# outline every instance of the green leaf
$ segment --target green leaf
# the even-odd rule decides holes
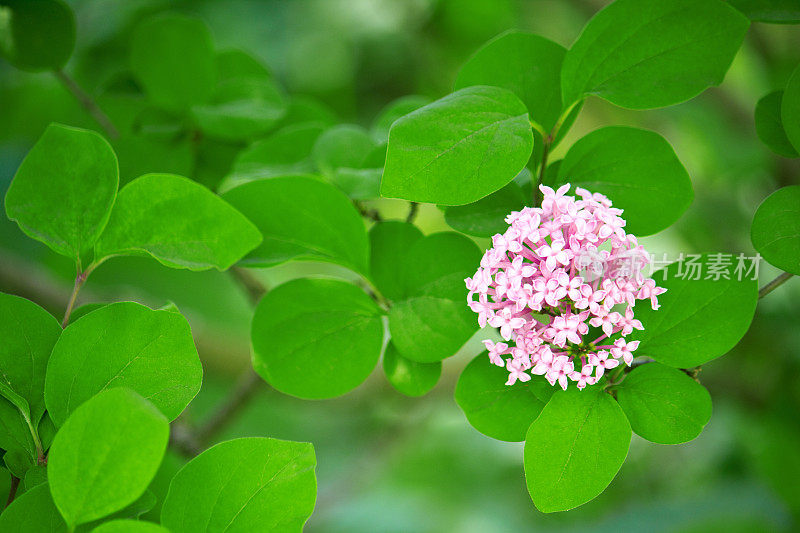
[[[0,9],[0,55],[20,69],[28,71],[59,70],[66,64],[72,53],[75,43],[75,17],[70,7],[62,0],[5,0]]]
[[[27,491],[37,486],[47,482],[47,469],[46,465],[40,465],[36,464],[26,472],[22,485],[22,488]]]
[[[384,221],[375,224],[370,230],[369,235],[371,254],[371,278],[377,287],[385,297],[392,301],[402,299],[406,293],[406,286],[402,277],[406,266],[406,255],[411,246],[423,237],[422,233],[414,224],[398,221]]]
[[[567,104],[581,100],[585,94],[594,94],[622,107],[634,109],[648,109],[676,104],[695,97],[708,87],[720,84],[742,42],[749,25],[748,19],[722,0],[617,0],[602,10],[590,20],[565,56],[561,76],[563,101]]]
[[[677,444],[692,440],[698,436],[710,419],[712,411],[711,396],[705,388],[682,371],[655,362],[642,365],[632,370],[619,385],[614,387],[617,400],[625,413],[634,432],[646,439],[661,444]]]
[[[591,500],[601,493],[613,479],[626,458],[631,438],[631,428],[622,410],[612,397],[604,392],[601,387],[588,387],[582,391],[575,388],[556,392],[529,429],[526,437],[524,455],[525,474],[528,488],[534,503],[539,510],[546,513],[569,510]]]
[[[781,118],[781,108],[784,91],[774,91],[760,99],[755,108],[755,124],[758,137],[768,148],[779,155],[789,158],[796,158],[800,156],[789,140],[784,129]]]
[[[194,105],[206,102],[211,96],[215,86],[216,69],[212,37],[209,30],[201,20],[177,15],[167,15],[148,19],[136,26],[133,32],[130,53],[130,66],[133,73],[151,100],[166,109],[184,110]]]
[[[462,206],[453,206],[445,208],[445,220],[449,226],[456,230],[469,235],[481,237],[489,237],[498,233],[504,233],[508,226],[504,218],[513,211],[519,211],[526,205],[527,199],[519,185],[512,181],[506,186],[474,203]]]
[[[572,146],[559,166],[556,186],[566,183],[608,196],[615,206],[624,210],[623,218],[627,221],[626,231],[638,236],[650,235],[668,227],[678,219],[691,204],[693,197],[692,185],[688,174],[668,142],[656,132],[623,126],[611,126],[596,130],[582,138]]]
[[[266,294],[258,304],[253,319],[251,335],[253,351],[253,367],[269,384],[284,393],[307,399],[332,398],[350,391],[362,383],[376,366],[382,348],[383,328],[380,308],[359,288],[343,281],[316,279],[297,279],[277,287]]]
[[[67,527],[54,503],[50,493],[50,487],[46,484],[40,484],[17,497],[13,502],[0,516],[0,531],[5,531],[17,533],[67,533]]]
[[[142,495],[157,469],[165,452],[169,436],[168,420],[150,403],[130,389],[118,387],[102,392],[76,409],[57,434],[50,451],[48,469],[51,491],[55,504],[70,527],[106,516],[133,502]]]
[[[192,114],[203,132],[211,137],[231,141],[244,141],[262,136],[271,130],[285,115],[287,105],[283,93],[272,81],[253,78],[240,78],[219,82],[209,104],[199,105],[192,108]]]
[[[498,36],[487,43],[475,53],[459,71],[455,85],[455,90],[477,85],[490,85],[505,88],[515,93],[526,106],[531,120],[537,123],[549,132],[556,123],[562,111],[561,92],[561,67],[566,51],[561,45],[534,34],[512,30]]]
[[[108,224],[95,249],[96,260],[118,255],[149,255],[168,267],[201,270],[213,268],[224,271],[255,248],[262,241],[258,229],[240,213],[219,197],[204,187],[182,176],[163,174],[147,174],[134,180],[121,189]]]
[[[769,23],[784,24],[795,24],[800,23],[800,4],[795,0],[729,0],[732,5],[747,16],[750,20]]]
[[[70,414],[83,403],[101,391],[116,387],[130,388],[151,402],[170,420],[176,419],[200,390],[203,372],[187,320],[181,314],[168,310],[154,310],[134,302],[121,302],[108,305],[86,315],[67,327],[54,347],[48,364],[45,397],[49,413],[56,426],[61,426]]]
[[[4,339],[0,345],[0,395],[6,398],[13,406],[5,402],[0,402],[0,447],[6,450],[18,449],[28,452],[31,458],[36,459],[36,444],[33,440],[31,429],[37,427],[45,411],[44,396],[45,373],[50,354],[61,332],[61,326],[52,315],[31,301],[9,294],[0,293],[0,338]]]
[[[339,263],[360,273],[367,273],[369,249],[367,235],[363,220],[349,199],[333,186],[312,177],[280,177],[243,184],[226,192],[222,197],[243,213],[256,225],[263,235],[263,243],[243,260],[244,266],[267,267],[293,259],[311,259]]]
[[[403,356],[421,363],[432,363],[454,355],[477,329],[477,321],[465,302],[466,291],[463,279],[473,274],[480,261],[481,252],[472,240],[456,233],[445,232],[431,235],[417,241],[407,250],[400,275],[404,289],[402,294],[405,299],[394,304],[389,310],[389,325],[394,345]]]
[[[331,108],[314,98],[300,95],[294,95],[290,97],[287,112],[280,124],[281,127],[286,127],[290,125],[313,124],[325,128],[333,125],[338,122],[338,118]]]
[[[313,146],[323,130],[322,126],[314,124],[303,124],[284,128],[264,139],[255,142],[237,156],[230,174],[224,179],[219,188],[221,194],[239,185],[260,179],[291,175],[306,174],[314,171],[314,165],[311,156]]]
[[[161,523],[173,533],[192,533],[220,531],[301,531],[314,509],[316,497],[315,454],[312,444],[265,438],[241,438],[217,444],[188,463],[172,480],[161,514]]]
[[[687,261],[673,263],[666,268],[666,281],[662,270],[652,275],[658,285],[668,290],[657,298],[661,309],[653,310],[646,302],[636,308],[636,318],[642,322],[644,331],[635,331],[631,339],[637,339],[642,341],[636,352],[637,356],[649,356],[661,363],[678,368],[689,368],[703,364],[723,355],[733,348],[744,335],[752,322],[758,297],[757,281],[749,278],[753,275],[746,272],[750,262],[746,260],[740,281],[736,272],[737,259],[733,257],[728,273],[730,279],[709,277],[710,265],[715,263],[709,255],[698,259],[700,279],[693,279],[698,273]]]
[[[215,58],[216,77],[218,81],[246,78],[252,78],[266,80],[272,79],[272,75],[267,67],[256,58],[247,52],[239,49],[225,49],[217,52]]]
[[[313,156],[316,166],[324,176],[351,198],[356,199],[378,198],[379,194],[380,182],[385,153],[385,149],[380,148],[366,130],[358,126],[343,124],[329,129],[319,136],[313,148]],[[380,150],[377,157],[373,156],[376,150]]]
[[[5,198],[5,207],[8,218],[15,221],[28,236],[42,242],[55,251],[77,261],[82,253],[90,249],[106,226],[117,193],[118,181],[117,160],[111,147],[100,135],[92,131],[51,123],[24,159],[12,181]]]
[[[505,369],[492,365],[486,351],[476,357],[468,364],[459,377],[455,390],[455,400],[473,427],[485,435],[499,440],[515,442],[525,440],[528,429],[546,404],[538,399],[531,393],[527,383],[518,381],[512,386],[505,385],[509,375]],[[542,376],[534,376],[533,380],[545,381]]]
[[[756,211],[751,228],[751,239],[754,246],[767,262],[781,269],[800,276],[800,186],[794,185],[776,190],[762,202]]]
[[[408,95],[399,98],[391,102],[381,110],[375,119],[371,128],[371,132],[374,139],[379,142],[386,142],[392,125],[396,120],[432,102],[429,97],[417,95]]]
[[[461,205],[473,202],[499,189],[513,179],[526,165],[533,149],[533,136],[524,104],[510,91],[496,87],[478,86],[460,90],[421,108],[395,121],[390,131],[386,163],[381,186],[381,194],[386,197],[450,205]]]
[[[785,88],[781,104],[781,120],[788,138],[790,142],[796,151],[800,152],[800,65],[797,66],[792,74]]]
[[[441,362],[431,363],[419,363],[403,357],[390,342],[386,348],[383,358],[383,369],[387,379],[394,388],[406,396],[415,397],[422,396],[431,391],[441,377],[442,366]]]
[[[123,520],[116,520],[104,523],[93,530],[93,533],[169,533],[169,530],[155,523],[147,522],[136,520],[125,519]]]

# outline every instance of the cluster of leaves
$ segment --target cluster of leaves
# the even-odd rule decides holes
[[[199,20],[171,15],[147,19],[132,32],[129,71],[103,99],[116,125],[110,144],[96,132],[52,124],[23,161],[5,197],[6,213],[25,233],[76,263],[75,290],[62,324],[32,302],[6,294],[0,298],[4,344],[0,348],[0,443],[7,468],[22,481],[23,492],[0,518],[2,530],[63,531],[99,526],[100,531],[157,531],[160,526],[130,521],[155,504],[146,489],[164,454],[171,422],[184,410],[201,386],[202,370],[186,319],[173,307],[155,310],[130,302],[71,309],[78,291],[95,268],[114,256],[147,255],[168,267],[194,270],[271,267],[292,260],[326,261],[348,268],[356,281],[298,278],[267,292],[254,310],[251,333],[254,370],[278,391],[306,399],[333,398],[361,385],[382,358],[386,379],[403,394],[421,396],[436,386],[444,359],[453,356],[478,329],[474,316],[465,304],[463,279],[474,272],[482,253],[472,237],[487,237],[503,229],[505,215],[535,200],[539,184],[572,184],[605,194],[624,211],[630,232],[644,237],[672,225],[692,203],[692,181],[667,140],[653,131],[617,126],[600,128],[574,143],[559,162],[549,158],[591,94],[628,109],[646,109],[678,104],[721,82],[749,26],[748,18],[722,0],[617,0],[590,20],[570,50],[536,35],[510,31],[485,44],[460,70],[453,93],[435,101],[412,95],[391,103],[368,128],[341,124],[318,102],[286,95],[263,65],[242,51],[216,51],[209,30]],[[696,438],[711,416],[710,394],[695,380],[697,367],[726,353],[743,337],[753,317],[759,292],[755,280],[686,280],[674,264],[663,270],[662,310],[641,309],[640,353],[649,362],[618,371],[587,391],[556,391],[541,379],[505,387],[503,373],[480,355],[463,371],[454,394],[471,425],[492,438],[526,442],[524,461],[529,490],[536,506],[546,512],[566,510],[593,499],[610,483],[626,458],[632,431],[656,443],[675,444]],[[162,507],[161,524],[170,531],[300,528],[313,510],[315,497],[314,456],[312,445],[259,438],[223,442],[190,461],[174,478]],[[13,38],[2,44],[2,54],[20,68],[61,71],[73,48],[75,28],[71,11],[59,0],[7,2],[5,21]],[[756,212],[752,230],[753,245],[772,265],[800,275],[800,187],[788,187],[771,195]],[[760,136],[772,148],[795,158],[800,145],[800,75],[796,71],[783,93],[765,96],[755,113]],[[380,221],[361,203],[382,196],[412,201],[408,221]],[[425,235],[413,224],[417,201],[438,204],[453,231]],[[226,165],[211,164],[203,154],[225,153]],[[144,148],[156,155],[146,161],[127,156]]]

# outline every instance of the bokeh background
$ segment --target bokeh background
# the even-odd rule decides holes
[[[217,439],[256,435],[314,442],[318,459],[319,504],[306,529],[313,532],[715,531],[798,531],[800,524],[800,284],[796,277],[761,301],[749,333],[731,353],[704,366],[700,377],[714,399],[714,415],[701,437],[683,446],[659,446],[634,437],[627,462],[611,486],[597,499],[573,511],[552,515],[538,514],[527,495],[522,468],[522,444],[496,442],[471,428],[451,397],[458,374],[480,347],[477,337],[445,363],[442,378],[432,393],[420,399],[405,398],[388,385],[379,366],[367,382],[341,399],[316,402],[293,399],[263,386],[242,414],[230,419]],[[458,68],[483,42],[510,28],[533,31],[568,47],[588,19],[607,2],[591,0],[214,0],[194,1],[138,0],[69,0],[77,18],[77,46],[66,69],[113,119],[138,88],[127,83],[128,45],[134,24],[160,10],[200,16],[211,28],[218,48],[241,48],[262,59],[288,94],[311,98],[329,110],[331,121],[369,126],[382,108],[397,97],[415,93],[436,99],[450,92]],[[657,130],[670,141],[691,175],[695,190],[694,204],[673,228],[642,241],[655,253],[753,252],[748,229],[757,204],[777,187],[800,183],[800,163],[773,155],[754,134],[753,111],[758,98],[783,86],[800,59],[800,27],[754,23],[723,84],[684,104],[647,112],[627,111],[590,97],[569,135],[551,158],[555,161],[574,140],[601,125],[626,124]],[[174,271],[145,258],[117,258],[97,270],[82,293],[81,303],[135,299],[158,307],[171,300],[189,317],[206,372],[202,390],[181,421],[187,424],[200,423],[231,388],[249,363],[250,301],[227,273]],[[0,192],[4,193],[24,155],[51,121],[97,129],[96,125],[53,75],[23,73],[0,61]],[[27,237],[11,222],[0,216],[0,290],[31,298],[60,317],[72,283],[73,265]],[[116,144],[124,183],[148,170],[185,174],[213,188],[225,174],[238,147],[185,140]],[[331,265],[292,263],[253,273],[269,286],[307,275],[349,276]],[[426,233],[447,229],[437,208],[424,205],[417,221]],[[169,477],[185,460],[171,451],[154,485],[155,493],[164,494]],[[407,203],[382,200],[369,203],[387,218],[405,218]],[[779,273],[762,262],[762,285]]]

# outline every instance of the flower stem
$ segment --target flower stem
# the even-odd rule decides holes
[[[758,297],[762,298],[771,292],[784,283],[794,275],[788,272],[784,272],[777,277],[759,290]]]
[[[12,474],[11,477],[11,483],[9,492],[7,500],[5,507],[7,508],[14,500],[16,496],[17,490],[20,483],[20,479]]]
[[[81,105],[94,119],[111,138],[115,139],[119,137],[119,133],[109,118],[99,107],[87,93],[67,74],[61,69],[53,71],[54,74],[79,102]]]
[[[410,202],[410,208],[406,220],[407,223],[413,223],[418,213],[419,208],[419,204],[416,202],[411,201],[413,202]]]

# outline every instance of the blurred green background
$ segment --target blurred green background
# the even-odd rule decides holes
[[[314,442],[318,459],[319,504],[306,529],[311,532],[707,531],[800,531],[800,282],[794,279],[761,301],[751,331],[731,353],[705,366],[700,376],[714,398],[714,415],[704,433],[692,443],[673,447],[650,444],[636,437],[619,476],[599,498],[573,511],[552,515],[538,514],[527,495],[522,468],[522,445],[494,441],[470,428],[451,396],[460,370],[480,348],[478,334],[456,357],[446,360],[441,381],[428,397],[405,399],[388,385],[379,366],[366,383],[341,399],[313,402],[286,397],[264,386],[240,416],[230,421],[218,439],[255,435]],[[126,83],[129,39],[135,23],[157,12],[172,11],[198,16],[211,27],[217,48],[242,48],[262,60],[289,94],[307,96],[328,107],[338,122],[369,126],[380,109],[398,97],[414,93],[437,99],[450,91],[459,67],[483,42],[510,28],[536,32],[568,47],[586,21],[607,2],[587,0],[222,0],[216,1],[70,0],[77,18],[77,47],[66,69],[113,119],[122,102],[137,90]],[[752,252],[748,229],[757,204],[777,187],[800,183],[800,163],[773,155],[756,137],[752,116],[758,98],[783,86],[800,59],[800,27],[754,24],[723,85],[683,105],[647,112],[627,111],[590,98],[568,136],[551,158],[555,161],[575,139],[602,125],[629,124],[660,131],[672,144],[691,175],[695,190],[694,204],[673,228],[642,241],[654,253]],[[203,389],[183,418],[188,425],[203,420],[249,365],[250,302],[227,273],[174,271],[148,259],[113,259],[96,272],[82,293],[80,303],[135,299],[154,306],[174,301],[190,321],[206,371]],[[51,121],[97,129],[96,125],[51,73],[26,74],[0,61],[0,190],[4,193],[24,155]],[[72,264],[25,236],[4,216],[0,222],[0,291],[27,296],[61,317],[74,274]],[[239,146],[163,143],[116,145],[124,182],[148,170],[186,174],[214,188]],[[300,275],[349,276],[345,270],[313,263],[292,263],[254,273],[270,287]],[[435,206],[423,206],[418,222],[426,233],[448,229]],[[369,203],[387,218],[405,218],[407,203],[384,200]],[[171,454],[153,488],[163,494],[168,477],[183,463],[178,454]],[[779,273],[762,262],[762,285]]]

